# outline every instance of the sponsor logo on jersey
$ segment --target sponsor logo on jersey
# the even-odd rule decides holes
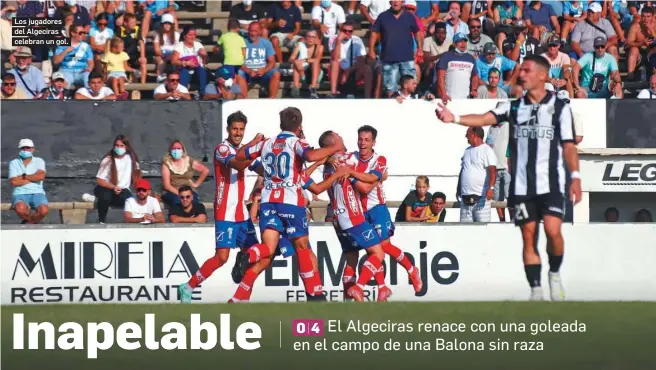
[[[518,125],[515,129],[515,139],[525,138],[530,139],[544,139],[553,140],[555,136],[553,127],[543,126],[524,126]]]

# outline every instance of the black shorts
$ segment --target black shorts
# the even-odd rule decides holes
[[[515,215],[515,225],[520,226],[533,221],[539,222],[547,215],[557,217],[563,219],[566,211],[566,200],[562,193],[555,192],[533,196],[513,196],[509,203],[514,207]]]

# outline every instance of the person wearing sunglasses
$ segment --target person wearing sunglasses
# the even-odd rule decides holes
[[[171,70],[167,75],[166,81],[162,84],[158,85],[154,91],[154,100],[191,100],[191,96],[187,88],[180,84],[180,72],[177,70]]]
[[[207,223],[207,215],[206,210],[203,204],[198,202],[194,202],[194,194],[190,185],[182,185],[178,190],[178,195],[180,202],[172,208],[169,214],[170,223]]]
[[[575,94],[576,98],[600,98],[605,99],[613,97],[618,98],[623,98],[623,86],[618,67],[617,61],[614,56],[607,52],[608,44],[608,40],[603,37],[597,37],[593,42],[595,51],[584,54],[574,66],[573,70],[574,74],[573,81]]]
[[[71,42],[70,46],[58,46],[53,57],[53,63],[59,66],[59,72],[63,73],[69,88],[74,84],[78,87],[88,87],[89,76],[94,67],[94,62],[92,49],[90,45],[84,41],[87,33],[84,26],[74,24],[71,28]]]
[[[141,223],[145,224],[156,223],[164,223],[165,221],[163,213],[158,200],[150,195],[151,193],[151,185],[147,180],[142,178],[136,182],[136,196],[130,198],[125,201],[124,214],[125,223]]]
[[[12,73],[7,73],[2,76],[2,87],[1,89],[0,100],[11,100],[30,99],[25,92],[25,91],[20,88],[17,88],[16,83],[16,78]]]

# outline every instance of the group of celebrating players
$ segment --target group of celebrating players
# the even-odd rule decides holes
[[[230,114],[227,119],[228,138],[216,148],[214,158],[216,185],[214,202],[216,251],[187,282],[179,286],[179,295],[182,303],[191,303],[192,291],[215,271],[226,263],[231,249],[240,248],[231,274],[234,282],[240,285],[228,303],[249,301],[256,278],[268,268],[276,255],[288,257],[296,253],[300,277],[304,284],[308,301],[326,301],[315,255],[309,245],[309,235],[306,190],[316,194],[328,191],[335,230],[346,260],[346,266],[343,272],[344,300],[364,301],[364,287],[373,277],[378,287],[377,301],[386,301],[393,292],[385,285],[384,255],[388,254],[407,270],[414,289],[418,293],[422,287],[419,271],[402,251],[391,243],[394,227],[384,196],[383,183],[387,177],[386,158],[373,150],[378,131],[369,125],[358,128],[358,151],[348,153],[341,136],[332,131],[326,131],[319,137],[319,148],[312,148],[304,138],[300,109],[289,107],[280,112],[280,134],[270,139],[258,134],[247,144],[241,146],[248,118],[240,111]],[[245,173],[247,169],[262,176],[264,181],[261,191],[261,202],[258,215],[262,242],[258,241],[255,228],[247,210],[245,199]],[[315,183],[309,176],[319,165],[324,165],[323,182]],[[356,273],[360,250],[365,250],[368,256],[356,280]],[[305,162],[315,162],[306,169]]]

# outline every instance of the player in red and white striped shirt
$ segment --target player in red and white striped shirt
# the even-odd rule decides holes
[[[214,157],[215,179],[216,186],[214,203],[216,252],[214,256],[208,259],[192,277],[188,282],[179,286],[179,295],[182,303],[191,303],[192,293],[194,289],[227,261],[231,249],[249,247],[258,244],[255,228],[248,214],[245,203],[245,169],[251,164],[252,160],[237,160],[235,156],[242,142],[248,118],[239,110],[227,117],[227,128],[228,138],[215,149]],[[257,143],[262,140],[263,134],[258,134],[249,144]]]

